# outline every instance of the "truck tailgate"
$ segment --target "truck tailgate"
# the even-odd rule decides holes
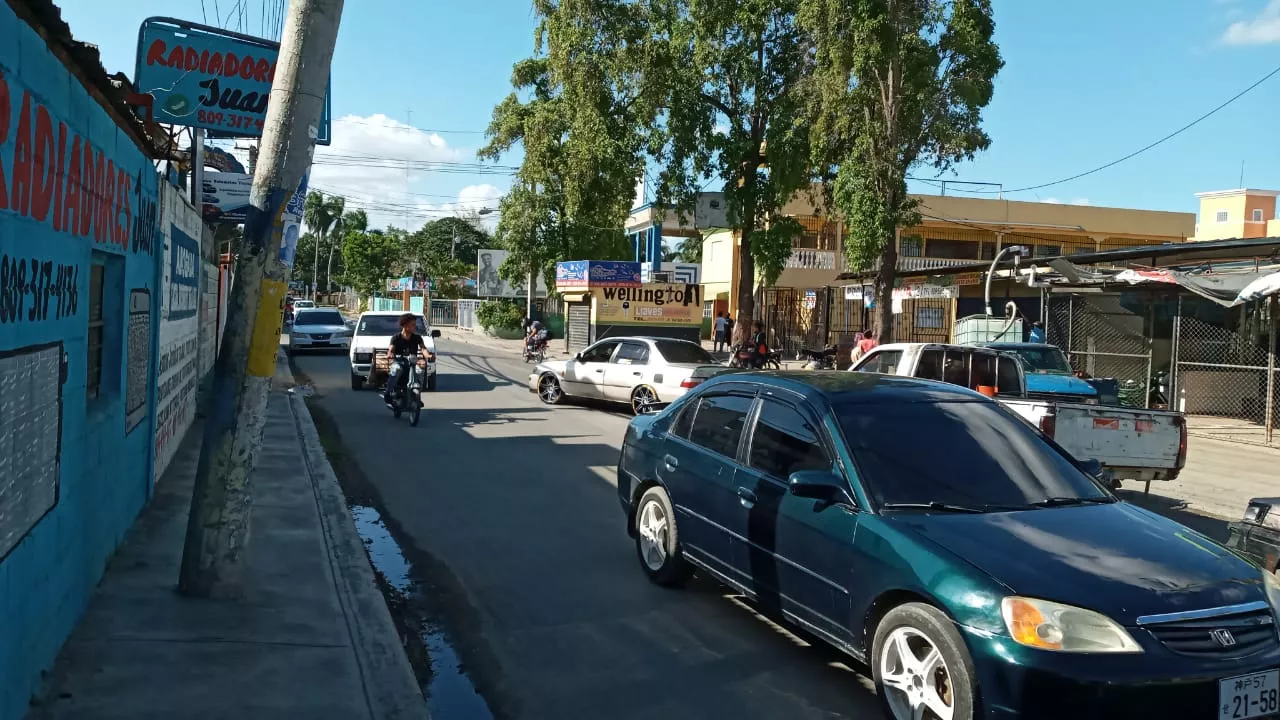
[[[1078,458],[1094,458],[1111,467],[1146,468],[1169,470],[1175,469],[1178,464],[1182,435],[1180,426],[1181,418],[1177,413],[1070,403],[1056,404],[1055,441]]]

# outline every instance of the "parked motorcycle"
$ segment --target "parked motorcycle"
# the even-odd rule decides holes
[[[733,346],[727,366],[737,368],[764,369],[768,368],[781,369],[781,351],[769,351],[762,355],[756,351],[754,347],[748,344],[741,344]]]
[[[807,349],[801,351],[803,356],[807,358],[806,362],[802,366],[803,370],[835,370],[835,357],[839,349],[834,346],[828,346],[822,350],[818,351]]]
[[[523,353],[523,358],[526,363],[530,362],[541,363],[545,361],[547,345],[547,341],[541,341],[532,346],[526,343]]]
[[[422,389],[425,385],[426,365],[426,358],[418,353],[398,355],[394,358],[387,381],[386,405],[392,410],[394,418],[399,419],[403,413],[408,412],[411,427],[418,425],[423,404],[422,399]]]

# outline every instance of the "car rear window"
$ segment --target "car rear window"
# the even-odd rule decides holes
[[[705,363],[709,364],[714,362],[710,354],[703,348],[692,343],[667,340],[656,340],[655,345],[663,359],[669,363]]]
[[[399,316],[391,315],[374,315],[361,318],[357,333],[363,335],[393,335],[400,332],[399,323]],[[423,318],[419,316],[416,321],[415,331],[420,335],[426,335],[427,331]]]
[[[344,321],[339,313],[335,311],[315,310],[308,310],[297,314],[295,321],[295,325],[345,325]]]
[[[1069,460],[1042,439],[1029,424],[992,402],[958,402],[924,403],[902,402],[890,404],[868,403],[836,404],[836,415],[859,472],[873,497],[880,503],[944,503],[968,506],[1021,506],[1051,498],[1103,498],[1107,495]]]

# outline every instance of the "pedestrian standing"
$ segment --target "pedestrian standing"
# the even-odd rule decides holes
[[[731,315],[727,312],[725,313],[726,327],[725,331],[726,343],[731,349],[733,341],[733,335],[735,322]]]
[[[715,352],[721,352],[728,340],[727,331],[729,326],[727,317],[727,313],[717,312],[713,324],[713,346]]]

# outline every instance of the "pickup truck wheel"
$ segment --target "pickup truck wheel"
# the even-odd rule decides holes
[[[359,391],[363,389],[364,385],[364,378],[358,374],[352,373],[351,376],[351,389],[354,391]]]

